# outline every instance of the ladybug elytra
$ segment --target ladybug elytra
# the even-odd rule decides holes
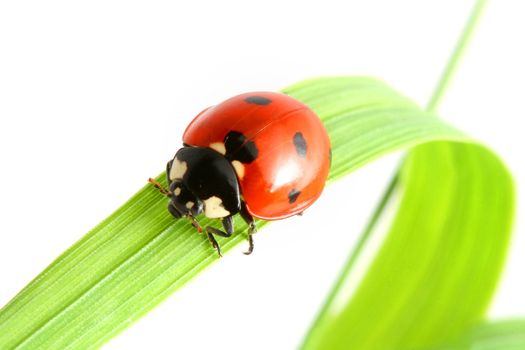
[[[202,213],[207,217],[221,219],[224,231],[208,225],[205,229],[209,240],[220,256],[220,248],[214,236],[230,237],[234,231],[233,216],[239,213],[249,226],[248,233],[249,249],[245,254],[253,252],[253,235],[256,231],[255,218],[266,220],[277,220],[300,214],[318,198],[323,190],[330,166],[330,143],[325,128],[315,113],[304,104],[287,95],[273,92],[252,92],[239,95],[206,109],[196,116],[186,129],[183,136],[183,146],[167,164],[168,189],[164,189],[155,180],[149,179],[163,194],[169,197],[168,210],[176,218],[189,218],[200,233],[204,231],[195,218]]]

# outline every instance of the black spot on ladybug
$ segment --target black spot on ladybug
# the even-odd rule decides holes
[[[271,103],[272,101],[272,100],[262,96],[250,96],[246,98],[245,99],[244,101],[251,104],[262,105],[267,105]]]
[[[301,192],[294,188],[288,194],[289,203],[294,203],[297,199],[297,198],[301,193]]]
[[[226,158],[231,161],[236,160],[240,161],[242,163],[251,163],[257,158],[258,154],[258,149],[253,141],[247,141],[246,137],[242,133],[235,131],[231,131],[224,137],[224,142],[226,150]]]
[[[306,157],[307,149],[307,145],[302,133],[298,132],[293,136],[293,141],[296,151],[300,157]]]

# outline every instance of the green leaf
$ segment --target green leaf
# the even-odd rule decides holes
[[[514,203],[512,179],[500,160],[489,150],[471,140],[465,139],[460,142],[434,142],[416,147],[409,154],[400,177],[404,193],[395,219],[386,239],[359,286],[355,286],[355,259],[350,259],[339,281],[304,343],[304,349],[339,348],[379,349],[394,348],[417,348],[457,334],[481,318],[492,295],[501,270],[510,235]]]
[[[433,350],[520,350],[525,349],[525,320],[504,320],[506,321],[488,322],[484,323],[475,327],[453,341],[439,347],[434,348]]]
[[[512,182],[501,162],[489,151],[441,120],[426,112],[382,83],[369,78],[337,77],[309,80],[284,90],[312,107],[324,122],[332,140],[333,161],[329,182],[334,181],[385,154],[397,150],[414,147],[402,176],[405,192],[398,216],[374,263],[353,298],[339,309],[324,313],[306,344],[307,349],[323,343],[323,348],[348,348],[369,349],[386,344],[424,344],[435,337],[447,336],[480,317],[494,288],[507,246],[513,201]],[[0,349],[85,348],[97,347],[138,319],[205,268],[219,260],[205,237],[198,235],[188,221],[174,221],[166,209],[166,200],[152,186],[145,186],[134,197],[65,252],[0,311]],[[237,233],[231,239],[218,239],[225,253],[245,239],[246,226],[237,219]],[[266,223],[258,222],[259,229]]]
[[[327,348],[332,349],[421,349],[457,335],[482,318],[493,293],[501,270],[508,244],[514,209],[514,191],[511,176],[499,159],[489,150],[478,144],[464,139],[465,143],[435,142],[415,147],[392,180],[323,308],[303,344],[303,349]],[[486,0],[477,0],[471,14],[428,104],[427,110],[434,111],[443,95],[472,35],[486,4]],[[377,233],[377,225],[394,193],[402,185],[402,199],[396,216],[386,238],[370,264],[370,246],[376,245],[373,233]]]
[[[403,193],[397,214],[388,235],[358,286],[352,285],[355,264],[351,261],[345,269],[334,292],[304,343],[304,349],[418,349],[455,336],[483,318],[499,277],[509,240],[514,202],[512,181],[502,164],[492,153],[478,145],[437,142],[416,147],[409,155],[402,171],[400,180]]]

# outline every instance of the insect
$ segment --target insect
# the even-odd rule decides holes
[[[199,232],[205,232],[214,249],[221,255],[220,247],[214,236],[230,237],[234,231],[233,218],[238,213],[248,225],[249,250],[244,254],[250,254],[254,247],[252,235],[256,232],[255,218],[266,220],[278,220],[301,214],[321,195],[330,168],[331,156],[330,142],[326,130],[317,115],[306,105],[285,94],[270,92],[252,92],[235,96],[217,105],[207,108],[195,117],[183,133],[183,146],[168,163],[166,169],[168,190],[152,179],[148,180],[169,198],[168,210],[176,218],[188,218]],[[202,213],[209,218],[221,219],[224,230],[209,226],[202,228],[195,218]]]

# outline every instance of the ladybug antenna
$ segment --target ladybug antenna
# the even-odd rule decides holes
[[[155,187],[164,195],[168,197],[172,197],[172,192],[167,190],[157,181],[151,178],[149,178],[148,181],[150,183]]]

